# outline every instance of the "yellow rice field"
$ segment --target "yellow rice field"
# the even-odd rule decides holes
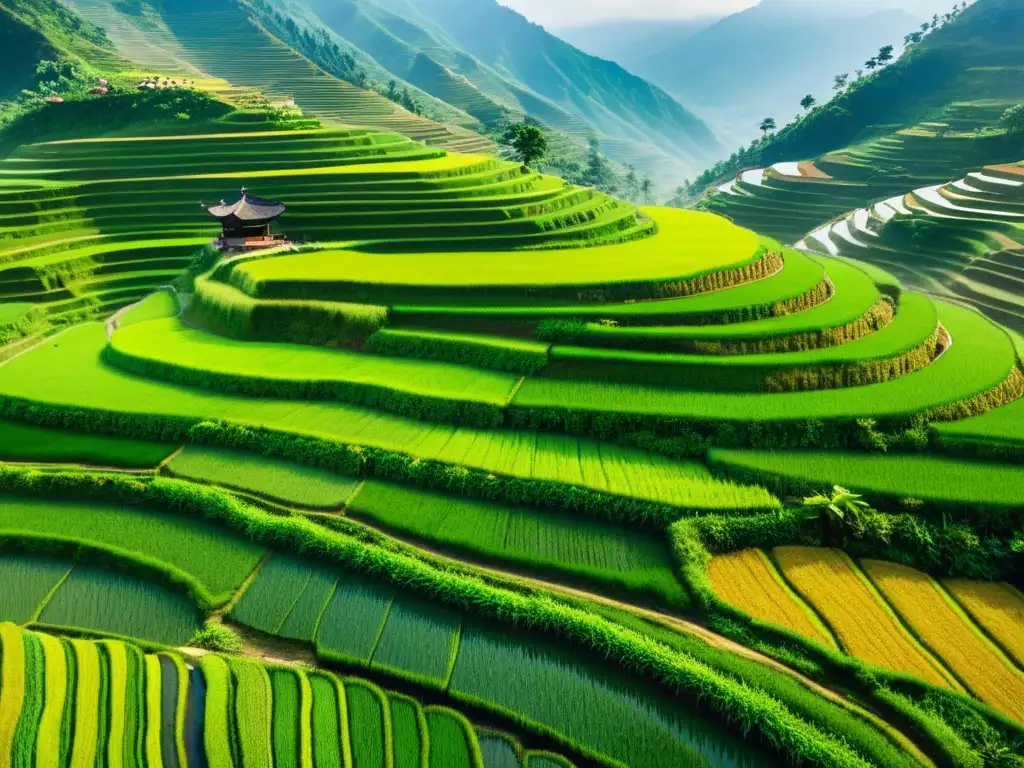
[[[846,652],[877,666],[913,675],[939,686],[950,687],[952,682],[947,673],[915,640],[877,596],[857,567],[845,554],[837,550],[803,547],[778,547],[773,550],[773,555],[784,576],[800,595],[809,602],[830,627]]]
[[[1010,585],[1002,583],[979,582],[957,579],[950,579],[943,582],[946,588],[981,628],[989,634],[1016,663],[1019,667],[1024,668],[1024,596]]]
[[[752,549],[714,557],[708,567],[708,573],[714,590],[721,599],[757,619],[783,627],[798,633],[811,640],[836,647],[835,640],[827,630],[810,612],[781,580],[774,566],[764,553],[756,549]]]
[[[931,577],[906,566],[874,560],[862,560],[861,566],[883,596],[922,642],[933,651],[976,697],[1024,723],[1024,678],[995,646],[988,641]]]

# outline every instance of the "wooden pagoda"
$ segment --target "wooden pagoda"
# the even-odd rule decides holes
[[[203,206],[209,214],[220,221],[222,226],[221,236],[214,244],[222,250],[243,251],[276,247],[289,244],[281,235],[272,235],[270,231],[271,223],[287,210],[283,203],[264,199],[251,194],[243,186],[239,201],[229,205],[222,200],[218,206]]]

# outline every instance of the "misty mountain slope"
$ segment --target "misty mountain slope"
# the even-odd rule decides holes
[[[678,42],[673,43],[636,62],[634,71],[664,88],[706,118],[727,143],[745,143],[758,135],[757,126],[762,118],[773,115],[781,125],[800,111],[799,102],[808,92],[822,102],[831,97],[834,75],[855,71],[884,44],[900,45],[905,34],[915,30],[925,14],[913,14],[871,2],[810,2],[806,0],[766,0],[755,7],[729,17]]]
[[[1006,129],[1001,120],[1007,109],[1024,101],[1024,0],[981,0],[910,48],[900,59],[871,76],[853,82],[845,91],[799,120],[702,175],[696,184],[713,190],[700,204],[741,224],[791,243],[827,229],[835,217],[856,209],[867,209],[882,201],[896,202],[895,212],[903,215],[904,197],[916,189],[932,200],[936,190],[984,167],[1019,162],[1024,155],[1024,134]],[[793,163],[814,159],[809,176]],[[848,232],[838,223],[836,236],[848,240]],[[972,181],[959,191],[973,195]],[[929,215],[940,220],[944,214],[938,209]],[[746,170],[757,165],[769,170]]]
[[[411,66],[411,49],[424,54],[449,71],[460,83],[462,77],[488,98],[515,111],[525,111],[554,128],[581,137],[592,134],[608,138],[617,149],[624,148],[617,158],[628,163],[641,156],[656,156],[662,164],[643,169],[671,176],[702,165],[719,149],[710,128],[663,91],[615,64],[583,53],[492,0],[372,0],[338,3],[333,0],[306,0],[327,24],[372,56],[391,61],[396,68],[404,62]],[[366,28],[371,21],[377,29]]]
[[[689,38],[719,21],[721,16],[710,16],[693,19],[647,19],[631,20],[625,19],[572,26],[552,28],[552,33],[588,54],[618,63],[631,72],[637,73],[641,63],[649,57],[652,51],[665,51],[674,46],[683,45]]]
[[[1024,0],[979,0],[951,24],[934,32],[900,59],[873,76],[855,84],[803,120],[781,130],[763,150],[764,158],[770,162],[810,158],[878,140],[897,141],[901,130],[912,134],[901,138],[935,138],[953,141],[971,139],[983,143],[1000,137],[987,135],[1007,108],[1024,100]],[[900,172],[898,168],[887,169],[884,165],[876,167],[872,173]],[[979,162],[973,157],[973,165],[1006,161],[997,157]]]

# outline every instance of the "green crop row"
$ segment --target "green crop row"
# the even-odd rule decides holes
[[[272,539],[276,545],[294,553],[328,559],[361,572],[400,584],[485,620],[496,619],[526,627],[547,627],[547,631],[586,648],[599,648],[610,661],[644,671],[656,684],[684,692],[699,693],[707,711],[718,713],[723,722],[730,721],[729,712],[745,711],[747,724],[763,734],[784,754],[801,755],[814,764],[843,765],[867,765],[854,752],[785,708],[783,704],[688,657],[677,654],[630,631],[616,628],[595,616],[530,596],[512,593],[463,578],[455,573],[436,570],[424,563],[371,546],[297,518],[281,518],[246,507],[220,493],[157,477],[143,485],[114,476],[101,486],[71,477],[59,483],[78,483],[83,491],[103,495],[134,493],[152,503],[161,502],[248,532],[256,541]],[[55,482],[51,476],[39,477],[41,483]],[[461,658],[465,652],[466,635],[463,631]]]
[[[353,304],[318,302],[305,303],[256,301],[228,286],[198,277],[194,297],[185,316],[191,323],[223,336],[237,339],[302,343],[333,346],[364,343],[369,336],[385,324],[389,310],[383,307]]]
[[[574,303],[539,306],[420,306],[398,305],[392,307],[391,321],[402,325],[465,328],[469,322],[476,331],[487,329],[487,323],[498,324],[499,330],[513,321],[535,323],[548,320],[612,320],[622,325],[650,325],[658,323],[719,324],[771,317],[775,309],[795,311],[798,306],[811,307],[828,296],[821,296],[821,290],[828,287],[824,269],[799,252],[783,249],[781,256],[771,253],[756,263],[762,266],[756,278],[730,287],[678,298],[671,298],[654,301],[636,301],[636,296],[624,296],[619,303],[590,303],[584,298],[577,298]]]
[[[371,667],[400,670],[405,677],[424,681],[442,688],[446,686],[459,646],[461,618],[457,613],[417,600],[408,599],[398,596],[393,600],[373,653]]]
[[[676,606],[685,605],[688,599],[672,573],[672,565],[663,541],[651,534],[627,530],[602,522],[556,512],[498,505],[414,490],[367,480],[346,510],[349,515],[434,544],[467,552],[487,559],[524,566],[531,571],[595,583],[619,592],[657,599]]]
[[[256,578],[234,605],[229,614],[232,619],[272,635],[277,634],[310,581],[311,573],[307,563],[282,555],[275,554],[261,568]]]
[[[625,347],[637,350],[694,351],[706,354],[737,354],[786,352],[840,345],[884,327],[893,317],[893,300],[883,299],[867,275],[858,269],[840,262],[822,263],[804,255],[801,262],[790,252],[785,252],[786,264],[781,274],[768,280],[789,281],[806,272],[808,282],[821,274],[817,268],[823,266],[834,289],[832,296],[825,302],[803,310],[759,319],[711,325],[693,325],[686,314],[675,324],[664,326],[613,326],[597,323],[581,326],[567,342],[586,346]],[[718,297],[719,307],[735,313],[735,304],[724,294]],[[763,301],[764,297],[748,297]]]
[[[441,707],[428,707],[425,712],[426,723],[429,734],[429,768],[485,768],[475,734],[469,722],[457,712]]]
[[[336,509],[342,506],[355,492],[358,482],[326,471],[269,458],[256,454],[190,445],[172,459],[164,468],[168,474],[186,479],[233,488],[308,508]]]
[[[964,418],[1013,401],[1021,395],[1024,385],[1011,343],[1003,331],[976,312],[941,303],[938,317],[953,339],[953,345],[932,364],[912,374],[881,383],[846,389],[841,397],[828,390],[773,394],[695,393],[594,382],[528,379],[515,396],[509,414],[514,427],[555,430],[614,439],[652,432],[667,437],[694,437],[692,450],[701,451],[709,438],[712,445],[770,447],[847,447],[861,444],[866,420],[875,420],[887,428],[904,429],[922,416],[940,419]]]
[[[141,324],[116,332],[104,352],[106,362],[135,374],[182,384],[249,396],[300,399],[331,399],[384,410],[415,418],[466,424],[488,428],[500,426],[504,416],[504,407],[517,381],[513,376],[438,363],[369,356],[353,352],[280,344],[235,341],[189,329],[178,319],[167,319]]]
[[[615,519],[643,520],[684,510],[774,507],[777,502],[763,490],[739,487],[714,480],[702,464],[668,460],[639,450],[589,440],[511,431],[454,430],[342,404],[253,399],[200,392],[128,376],[100,363],[97,357],[107,341],[101,325],[88,324],[67,332],[59,344],[40,347],[0,367],[0,415],[44,425],[74,427],[92,432],[145,438],[183,440],[191,432],[195,441],[254,450],[353,475],[372,465],[374,474],[383,479],[435,484],[438,490],[465,490],[468,495],[510,503],[525,503],[593,513]],[[237,427],[191,429],[206,418],[235,419]],[[246,424],[264,424],[273,429],[252,430]]]
[[[389,697],[390,714],[393,732],[393,744],[395,768],[422,768],[429,764],[432,747],[423,708],[417,701],[408,697],[391,693]]]
[[[384,328],[373,334],[368,340],[364,350],[371,353],[447,362],[468,366],[528,375],[538,373],[548,365],[548,344],[514,339],[466,334],[450,333]]]
[[[551,363],[544,374],[552,377],[599,381],[623,381],[632,383],[709,392],[782,392],[830,389],[869,385],[908,375],[930,364],[946,347],[945,331],[937,329],[937,315],[931,301],[917,294],[907,294],[904,307],[895,320],[876,332],[841,346],[786,353],[736,356],[706,355],[702,356],[619,351],[556,346],[551,349]]]

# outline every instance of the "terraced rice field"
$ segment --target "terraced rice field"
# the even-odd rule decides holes
[[[527,508],[504,506],[415,491],[368,480],[348,505],[348,514],[388,530],[399,532],[427,542],[491,560],[526,567],[530,570],[589,581],[640,597],[651,596],[675,604],[686,603],[686,596],[674,575],[668,552],[663,542],[650,534],[626,531],[607,523]]]
[[[130,54],[137,57],[140,45],[136,39],[141,35],[149,40],[144,56],[161,60],[173,56],[173,60],[238,85],[258,88],[275,100],[294,100],[306,113],[342,124],[366,126],[399,131],[413,138],[464,151],[486,151],[492,146],[488,139],[459,126],[447,126],[415,115],[373,92],[358,88],[326,73],[266,32],[241,9],[227,2],[211,5],[165,9],[161,19],[164,33],[156,37],[147,27],[115,31],[114,40]],[[102,26],[111,16],[109,4],[94,0],[76,3],[87,18]]]
[[[835,646],[835,639],[818,617],[792,590],[780,575],[774,563],[761,550],[745,550],[740,552],[713,558],[708,567],[708,574],[715,591],[724,601],[763,621],[777,625],[802,635],[813,641]]]
[[[917,637],[937,655],[962,684],[979,698],[1019,721],[1024,721],[1024,676],[1001,651],[984,636],[940,585],[929,577],[909,568],[879,561],[866,560],[861,563],[864,571]]]
[[[416,745],[413,754],[431,765],[450,766],[461,755],[466,766],[479,765],[480,746],[475,728],[456,710],[423,706],[410,696],[385,691],[368,681],[280,666],[269,666],[211,655],[185,660],[169,653],[145,654],[134,646],[116,641],[70,640],[22,630],[9,623],[0,624],[0,646],[5,685],[0,695],[0,760],[9,765],[49,765],[50,758],[73,764],[98,760],[119,765],[233,764],[235,750],[245,764],[309,766],[339,764],[343,756],[376,754],[382,764],[403,766],[409,740]],[[408,708],[410,719],[394,719],[402,728],[382,730],[380,718],[362,704],[363,698],[389,709]],[[521,751],[514,737],[498,734]],[[556,754],[558,766],[573,765]]]
[[[189,445],[166,465],[166,471],[175,476],[194,481],[234,488],[301,507],[333,509],[343,506],[356,491],[357,483],[351,479],[292,463],[279,461],[248,453]]]
[[[808,250],[858,258],[893,271],[907,284],[941,295],[953,296],[972,304],[997,321],[1019,331],[1024,330],[1024,310],[1021,305],[1021,242],[1024,222],[1024,178],[1014,166],[993,166],[972,172],[958,180],[921,187],[855,211],[811,233],[797,245]]]
[[[562,768],[575,762],[608,768],[678,765],[885,765],[974,764],[979,745],[922,738],[903,702],[851,681],[867,674],[929,709],[937,733],[956,732],[943,707],[967,708],[992,726],[997,750],[1015,735],[977,700],[1020,720],[1020,595],[1010,586],[966,583],[816,548],[780,546],[822,539],[817,520],[774,515],[803,490],[846,484],[882,507],[913,497],[925,521],[952,506],[966,542],[1010,553],[1006,521],[1024,501],[1015,455],[1024,443],[1013,416],[1021,404],[1020,347],[990,316],[900,286],[900,270],[790,248],[710,214],[638,207],[487,156],[445,154],[456,132],[409,138],[433,127],[335,86],[318,102],[295,58],[246,21],[228,31],[224,46],[253,45],[222,74],[242,85],[258,54],[279,83],[272,96],[294,95],[327,111],[366,110],[351,126],[280,130],[223,120],[190,136],[136,136],[30,144],[0,163],[0,308],[0,329],[38,312],[44,322],[5,343],[0,358],[0,459],[45,465],[0,471],[0,579],[0,619],[51,631],[42,637],[1,626],[0,764],[36,729],[70,734],[49,743],[78,766],[130,751],[139,764],[513,768]],[[171,291],[163,290],[217,232],[195,202],[213,202],[243,185],[288,207],[275,225],[298,249],[221,256]],[[174,59],[193,60],[209,41],[205,27],[236,8],[176,9],[149,43]],[[784,187],[841,184],[785,164],[747,174],[722,194],[744,200]],[[712,544],[680,538],[687,529],[715,539],[709,582],[731,612],[684,585]],[[126,637],[170,647],[149,657],[125,645],[60,640],[61,632]],[[808,643],[843,651],[856,659],[826,672]],[[180,656],[181,645],[235,646],[232,655]],[[906,674],[942,689],[926,696],[892,678]],[[512,735],[481,734],[463,709]],[[983,442],[1001,449],[983,459],[967,456]],[[839,230],[857,240],[862,214]],[[378,681],[331,676],[337,667]],[[767,624],[789,630],[780,646]],[[380,119],[399,133],[367,130]]]
[[[960,579],[944,580],[942,584],[978,625],[1013,659],[1019,669],[1024,668],[1024,633],[1021,628],[1024,615],[1024,596],[1009,584],[971,582]]]
[[[953,579],[941,583],[910,567],[874,560],[863,560],[857,564],[833,550],[793,547],[773,549],[771,558],[756,549],[713,558],[709,566],[710,579],[719,598],[761,620],[821,639],[820,617],[834,633],[844,651],[881,666],[894,666],[941,684],[961,685],[977,697],[1020,722],[1020,687],[1024,682],[1019,664],[1021,595],[1009,585]],[[772,573],[777,563],[787,584],[779,585]],[[815,612],[808,617],[808,604]]]
[[[1024,503],[1024,485],[1020,481],[1019,466],[964,460],[947,457],[908,455],[882,457],[855,453],[777,452],[713,449],[708,460],[726,473],[735,472],[746,477],[754,475],[781,493],[785,489],[798,493],[815,491],[834,484],[857,489],[873,498],[888,500],[914,498],[949,506],[962,506],[978,503],[999,507],[1015,508]]]
[[[87,545],[138,553],[176,569],[202,585],[211,596],[220,596],[222,600],[235,591],[256,567],[265,550],[206,521],[144,508],[101,503],[58,501],[4,495],[0,507],[0,530],[13,533],[24,532],[39,536],[69,539]]]
[[[567,483],[620,495],[698,509],[773,506],[771,494],[714,479],[703,465],[671,461],[649,453],[590,440],[527,432],[485,431],[425,423],[359,407],[325,403],[230,396],[185,388],[124,374],[101,363],[100,355],[106,342],[103,326],[87,323],[62,335],[59,342],[42,346],[0,368],[0,389],[5,395],[117,412],[184,417],[195,420],[223,419],[354,444],[365,444],[409,453],[414,456],[510,476]],[[50,375],[39,381],[37,371],[46,369]]]

